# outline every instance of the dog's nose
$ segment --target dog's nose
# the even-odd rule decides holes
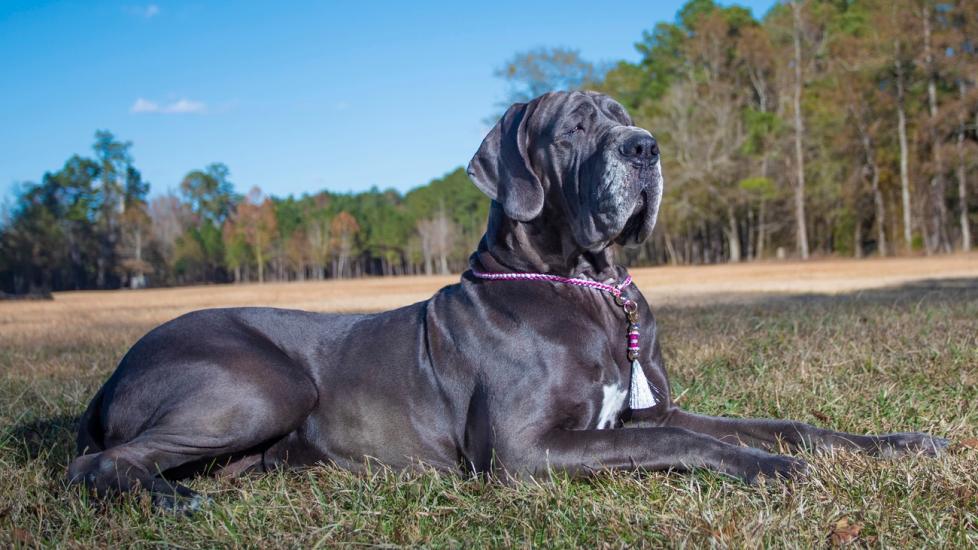
[[[619,147],[620,154],[625,158],[631,160],[647,161],[654,164],[659,158],[659,149],[655,138],[649,134],[642,132],[637,132],[625,139]]]

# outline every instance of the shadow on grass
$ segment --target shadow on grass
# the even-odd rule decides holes
[[[895,304],[908,301],[915,302],[925,299],[941,302],[957,299],[964,296],[972,298],[978,298],[978,278],[952,278],[950,279],[925,279],[897,285],[873,289],[867,289],[834,295],[824,294],[804,294],[785,297],[788,301],[793,300],[835,302],[857,300]]]
[[[720,293],[691,297],[688,303],[667,303],[656,310],[713,309],[721,311],[745,306],[758,307],[781,307],[798,305],[847,306],[872,305],[891,306],[904,306],[912,304],[923,303],[929,306],[936,306],[953,303],[958,305],[964,301],[978,301],[978,278],[950,278],[946,279],[924,279],[898,285],[840,293],[746,293],[738,294]]]
[[[40,461],[49,474],[60,477],[64,473],[68,463],[75,455],[75,442],[80,415],[60,415],[23,423],[10,428],[2,435],[3,445],[18,465],[23,466],[30,462]]]

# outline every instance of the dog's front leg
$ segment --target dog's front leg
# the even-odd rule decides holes
[[[676,427],[656,427],[652,428],[606,430],[555,430],[545,435],[515,462],[503,461],[509,472],[537,476],[559,471],[574,476],[585,476],[601,470],[688,470],[696,468],[705,468],[753,482],[761,475],[769,477],[790,477],[807,471],[807,464],[802,460],[726,443],[712,437]]]
[[[837,448],[859,451],[881,456],[890,456],[918,452],[935,455],[949,444],[947,440],[922,433],[897,433],[881,435],[859,435],[829,430],[796,421],[773,419],[745,419],[707,416],[690,413],[677,408],[669,412],[655,424],[686,429],[697,433],[709,435],[726,442],[742,444],[776,450],[781,443],[791,448],[824,451]],[[637,425],[642,425],[643,419],[636,418]]]

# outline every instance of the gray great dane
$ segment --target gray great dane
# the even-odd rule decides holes
[[[69,482],[82,483],[101,495],[143,488],[158,506],[174,509],[196,508],[201,497],[176,481],[202,471],[230,474],[331,462],[348,469],[362,468],[368,458],[398,469],[424,465],[443,470],[489,473],[518,478],[559,472],[577,476],[605,469],[652,470],[707,468],[751,482],[760,476],[791,477],[807,470],[803,460],[755,448],[852,449],[885,456],[910,452],[937,453],[948,441],[917,432],[870,436],[836,432],[793,421],[700,416],[684,411],[671,400],[652,312],[637,288],[626,287],[622,295],[637,304],[640,370],[656,397],[647,408],[630,409],[625,399],[633,376],[626,352],[624,314],[611,295],[591,288],[547,282],[483,280],[470,272],[426,301],[379,314],[340,315],[267,308],[212,309],[190,313],[153,329],[133,346],[91,402],[81,420],[77,456],[68,467]],[[492,199],[487,229],[470,262],[475,272],[549,274],[607,283],[621,282],[628,273],[613,262],[611,244],[638,245],[652,233],[663,191],[658,144],[648,131],[636,127],[620,103],[593,92],[560,92],[513,105],[489,133],[467,169],[472,181]]]

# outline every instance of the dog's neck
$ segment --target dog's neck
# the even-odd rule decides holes
[[[584,277],[598,281],[616,280],[621,277],[614,263],[612,251],[608,247],[596,252],[585,251],[576,243],[570,231],[555,231],[555,227],[563,225],[547,218],[558,214],[552,211],[545,211],[533,221],[519,222],[507,217],[498,203],[492,202],[487,229],[470,261],[471,267],[482,271],[499,272],[545,273],[569,277]]]

